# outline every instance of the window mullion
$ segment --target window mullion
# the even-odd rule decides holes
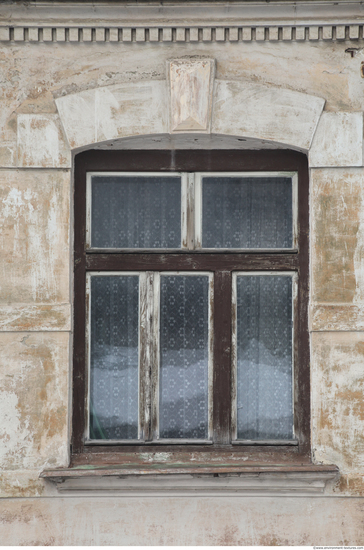
[[[159,297],[160,277],[159,273],[149,271],[140,274],[140,350],[139,373],[139,438],[145,441],[152,441],[158,437],[158,412],[159,364]]]
[[[201,174],[197,173],[195,174],[194,189],[194,246],[196,250],[202,248],[202,181]]]
[[[237,291],[236,284],[237,286],[236,273],[233,273],[232,278],[232,328],[231,326],[232,334],[231,339],[232,343],[231,367],[231,433],[232,440],[237,440]]]
[[[194,182],[195,178],[193,173],[184,173],[182,176],[181,210],[182,228],[181,226],[182,238],[182,249],[194,250],[195,244],[195,234],[194,204],[195,200],[194,193]]]
[[[153,278],[153,294],[151,298],[151,303],[152,313],[150,325],[151,335],[150,333],[151,356],[152,359],[151,364],[151,435],[153,440],[159,439],[159,381],[160,359],[160,273],[154,271]]]
[[[230,429],[231,423],[231,309],[232,287],[232,275],[230,271],[216,271],[214,275],[214,361],[213,388],[213,412],[214,442],[218,444],[229,444],[231,439]]]
[[[212,273],[210,273],[209,280],[209,303],[208,307],[209,323],[209,340],[208,347],[209,345],[208,354],[209,360],[208,369],[208,438],[213,441],[214,433],[214,420],[213,416],[214,404],[214,343],[215,339],[214,328],[214,277]]]
[[[140,348],[139,371],[139,439],[149,441],[152,439],[151,428],[151,388],[152,366],[153,355],[152,344],[152,332],[151,327],[153,320],[153,281],[154,277],[153,272],[140,273]]]

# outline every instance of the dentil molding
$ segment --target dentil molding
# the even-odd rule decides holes
[[[172,2],[162,5],[157,2],[146,2],[135,4],[120,2],[30,2],[25,5],[9,3],[0,6],[0,42],[12,42],[16,44],[33,43],[76,43],[109,42],[113,43],[202,42],[222,42],[351,41],[363,40],[364,31],[364,3],[360,1],[316,1],[226,2],[209,2],[204,0],[200,2]]]

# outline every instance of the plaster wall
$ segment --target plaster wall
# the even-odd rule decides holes
[[[364,406],[364,220],[363,141],[364,81],[361,77],[361,64],[364,60],[363,40],[356,40],[354,55],[347,51],[354,43],[319,39],[314,41],[196,42],[0,42],[1,75],[0,106],[0,418],[0,497],[0,541],[7,544],[286,544],[355,545],[363,542],[364,470]],[[60,498],[54,486],[38,477],[44,467],[68,466],[70,403],[69,373],[71,368],[72,324],[72,150],[111,140],[151,134],[157,147],[160,135],[169,135],[167,60],[195,58],[216,59],[211,133],[270,141],[306,151],[310,160],[311,271],[310,300],[312,420],[312,453],[314,462],[338,465],[341,476],[327,487],[324,497],[300,497],[160,498],[157,507],[152,498],[98,497]],[[133,140],[119,141],[118,147],[131,147]],[[207,132],[204,144],[212,139]]]
[[[333,498],[244,498],[218,498],[214,500],[205,498],[153,499],[98,498],[90,499],[67,498],[2,500],[0,507],[0,529],[2,540],[10,545],[124,545],[129,546],[148,545],[254,546],[303,545],[361,546],[363,538],[363,503],[361,499]]]

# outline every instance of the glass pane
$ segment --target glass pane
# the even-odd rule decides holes
[[[203,178],[202,247],[207,248],[292,248],[292,179],[287,177],[248,177],[234,176],[228,177],[212,176]]]
[[[90,399],[90,439],[138,439],[138,327],[139,287],[138,276],[91,276],[91,332]]]
[[[208,435],[208,296],[209,278],[205,276],[161,276],[160,351],[160,438],[171,438],[207,439]]]
[[[293,439],[292,369],[292,278],[288,276],[237,276],[237,429],[238,439]]]
[[[173,177],[163,176],[103,176],[92,176],[91,247],[101,248],[181,248],[181,178],[177,176]]]

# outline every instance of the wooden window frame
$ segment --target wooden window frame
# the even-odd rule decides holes
[[[74,317],[72,439],[71,440],[71,465],[135,463],[142,453],[169,453],[170,460],[187,464],[196,460],[196,453],[208,461],[218,457],[227,462],[239,458],[257,463],[281,464],[286,462],[311,463],[310,418],[310,374],[308,318],[309,258],[309,182],[307,157],[303,153],[287,150],[161,150],[157,151],[123,150],[110,151],[88,150],[75,155],[74,162]],[[213,443],[194,445],[145,442],[141,444],[103,445],[84,442],[87,391],[86,376],[86,273],[101,271],[115,272],[134,271],[178,271],[214,272],[214,311],[219,313],[214,315],[214,362],[213,381]],[[86,249],[86,188],[88,172],[298,172],[298,201],[297,236],[298,250],[277,252],[195,251],[167,252],[101,252]],[[232,272],[257,272],[263,271],[294,272],[298,273],[298,287],[295,306],[297,313],[294,320],[294,420],[296,444],[280,444],[253,442],[249,444],[231,443],[231,428],[232,274]]]

